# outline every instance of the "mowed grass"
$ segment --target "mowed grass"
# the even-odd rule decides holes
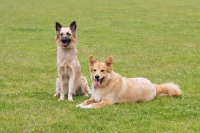
[[[170,0],[166,1],[154,0],[118,0],[105,0],[101,1],[83,0],[82,1],[66,0],[55,1],[51,0],[35,1],[17,0],[1,0],[0,5],[0,88],[0,133],[15,132],[58,132],[77,133],[82,132],[97,133],[148,133],[193,133],[200,132],[200,26],[200,1],[194,0]],[[88,68],[88,59],[89,55],[93,55],[100,61],[104,61],[105,57],[112,56],[114,59],[114,70],[124,76],[129,77],[145,77],[149,79],[154,83],[174,82],[180,85],[184,95],[177,98],[167,97],[158,97],[150,102],[145,102],[117,104],[97,109],[93,109],[85,110],[76,108],[75,106],[88,98],[81,96],[74,97],[74,102],[68,102],[67,98],[63,101],[58,101],[58,98],[53,97],[55,90],[55,78],[57,77],[56,64],[55,25],[56,20],[67,27],[73,20],[77,20],[79,43],[77,47],[83,75],[87,77],[89,84],[91,85],[90,75]]]

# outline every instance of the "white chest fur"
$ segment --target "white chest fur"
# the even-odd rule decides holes
[[[75,47],[70,49],[64,49],[59,46],[58,45],[57,56],[57,64],[58,68],[60,66],[65,66],[69,64],[74,62],[77,63],[74,61],[77,61],[77,56],[78,52],[76,48]]]
[[[101,100],[101,98],[99,90],[98,91],[99,88],[95,90],[93,90],[92,95],[95,101],[96,102],[100,102]]]

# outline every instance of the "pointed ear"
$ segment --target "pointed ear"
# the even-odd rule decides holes
[[[91,55],[89,58],[89,65],[92,66],[97,62],[97,61],[94,56]]]
[[[56,27],[55,25],[56,31],[61,31],[59,30],[63,27],[62,26],[60,23],[56,22]]]
[[[109,67],[113,66],[112,65],[112,57],[110,56],[103,62]]]
[[[73,33],[75,34],[76,32],[77,24],[76,26],[76,21],[74,21],[69,25],[71,26],[69,26]]]

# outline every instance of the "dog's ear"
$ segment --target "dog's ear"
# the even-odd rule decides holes
[[[93,64],[97,62],[97,61],[94,56],[91,55],[89,58],[89,65],[91,66],[95,65]]]
[[[108,67],[112,67],[112,57],[110,55],[104,62]]]
[[[75,34],[76,34],[76,27],[77,29],[76,21],[74,21],[70,24],[69,28],[70,26],[71,31]]]
[[[59,30],[63,27],[62,26],[60,23],[56,22],[56,27],[55,25],[56,31],[61,31]]]
[[[56,35],[58,35],[60,31],[60,30],[62,27],[63,26],[59,23],[57,21],[55,26],[56,30]]]

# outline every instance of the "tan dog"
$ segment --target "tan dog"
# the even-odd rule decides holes
[[[77,26],[75,21],[73,21],[70,25],[70,26],[66,28],[62,27],[62,25],[57,22],[55,27],[56,29],[56,33],[57,53],[57,66],[58,74],[59,78],[56,79],[56,92],[53,96],[57,96],[61,95],[59,100],[64,100],[64,96],[68,93],[68,99],[69,101],[73,101],[72,95],[75,94],[82,94],[86,96],[90,93],[90,92],[86,78],[82,76],[80,63],[79,62],[77,56],[78,52],[75,46],[78,42],[78,40],[76,34],[76,30]]]
[[[78,105],[77,106],[77,107],[84,108],[98,108],[102,106],[116,104],[114,103],[132,102],[143,101],[147,101],[151,100],[156,96],[168,95],[169,96],[176,96],[181,95],[181,91],[178,85],[171,83],[167,83],[159,85],[154,84],[149,81],[148,79],[144,78],[129,78],[123,77],[119,74],[114,72],[112,69],[112,57],[108,57],[104,62],[98,62],[95,58],[94,56],[90,56],[89,59],[89,66],[91,74],[92,84],[94,88],[93,89],[91,98]]]

